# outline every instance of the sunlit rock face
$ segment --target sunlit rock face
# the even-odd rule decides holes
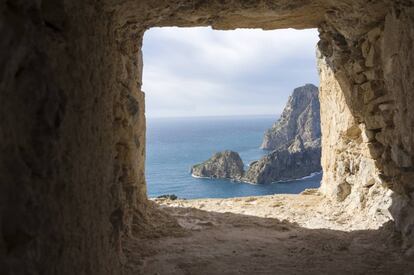
[[[413,166],[413,151],[414,137],[413,133],[414,113],[408,105],[413,99],[412,67],[414,63],[414,53],[408,49],[413,42],[414,11],[412,7],[394,6],[384,18],[361,34],[356,27],[348,26],[346,33],[325,24],[320,29],[320,41],[318,45],[321,52],[319,63],[321,83],[322,157],[324,175],[321,190],[327,195],[348,205],[350,209],[362,209],[369,216],[380,219],[389,215],[389,209],[396,222],[397,228],[403,232],[407,243],[413,243],[413,221],[411,200],[414,179]]]
[[[288,147],[282,147],[271,152],[259,160],[252,162],[243,179],[245,181],[251,183],[265,184],[279,181],[283,181],[302,178],[310,175],[315,172],[319,172],[321,169],[320,159],[321,161],[321,149],[319,146],[315,147],[309,147],[305,149],[303,145],[296,148],[296,144],[293,144]]]
[[[323,178],[320,190],[329,197],[346,205],[345,210],[351,212],[361,212],[373,221],[385,221],[389,220],[391,216],[388,209],[392,203],[391,198],[392,192],[384,186],[374,160],[369,150],[370,142],[370,138],[364,124],[358,122],[352,115],[338,82],[335,78],[332,69],[329,68],[323,58],[319,56],[318,66],[321,80],[320,93],[321,107],[322,139],[322,157],[321,161],[324,171]]]
[[[317,87],[312,84],[307,84],[297,88],[295,88],[286,105],[278,121],[265,133],[263,142],[261,146],[262,149],[271,150],[279,149],[281,147],[289,146],[295,142],[295,140],[299,140],[304,147],[319,147],[321,134],[320,123],[320,106],[318,94],[319,92]]]
[[[309,175],[322,169],[320,160],[321,156],[321,133],[319,91],[314,84],[307,84],[295,89],[289,98],[280,118],[276,121],[272,127],[266,131],[262,145],[263,149],[271,150],[271,152],[259,160],[250,164],[244,178],[246,182],[261,184],[293,179],[298,179]]]
[[[322,142],[322,149],[325,160],[322,164],[325,175],[322,190],[329,196],[364,207],[359,195],[364,194],[363,202],[384,203],[382,195],[393,189],[391,210],[397,229],[401,231],[408,249],[414,242],[413,176],[414,110],[411,105],[414,98],[413,67],[414,13],[411,1],[373,1],[357,0],[307,1],[303,0],[249,1],[163,1],[159,0],[127,1],[120,0],[86,1],[43,0],[39,1],[6,1],[0,5],[0,88],[0,183],[0,231],[1,274],[123,274],[125,267],[124,240],[153,231],[154,225],[164,219],[155,219],[146,197],[145,174],[145,118],[144,95],[142,91],[142,36],[147,28],[159,26],[212,26],[217,29],[233,29],[238,27],[277,28],[319,28],[321,54],[338,83],[345,103],[356,124],[348,131],[339,127],[327,135],[346,132],[338,143]],[[333,106],[332,117],[340,117],[347,112]],[[345,117],[339,125],[350,125]],[[336,178],[346,179],[346,183],[336,182]],[[322,114],[322,137],[324,133],[324,119]],[[353,163],[359,163],[357,171]],[[342,158],[342,164],[335,164]]]

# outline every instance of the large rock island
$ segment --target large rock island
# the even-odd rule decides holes
[[[261,148],[272,151],[259,160],[251,163],[247,172],[244,172],[243,163],[240,157],[236,152],[228,151],[217,153],[211,158],[203,163],[193,166],[191,171],[193,176],[200,177],[232,179],[251,183],[264,184],[282,180],[299,179],[312,173],[321,171],[321,137],[320,116],[319,91],[317,87],[311,84],[307,84],[295,89],[290,97],[279,120],[266,132]]]
[[[318,87],[312,84],[307,84],[305,85],[294,89],[293,93],[289,98],[287,103],[280,117],[270,129],[266,131],[261,148],[268,150],[274,150],[288,146],[294,142],[299,136],[305,147],[320,147],[321,129],[320,113],[319,92]]]
[[[301,178],[310,175],[310,174],[321,170],[321,151],[320,147],[311,147],[305,148],[302,142],[299,138],[295,143],[287,147],[281,147],[278,149],[271,152],[259,160],[251,163],[249,168],[242,181],[253,183],[269,183],[277,181],[295,179]]]
[[[311,84],[307,84],[294,90],[287,103],[279,120],[265,134],[261,148],[273,151],[261,159],[251,164],[244,178],[244,181],[255,183],[268,183],[276,181],[294,179],[300,178],[321,170],[321,138],[320,115],[319,91],[317,87]]]
[[[204,162],[200,164],[195,165],[191,168],[191,172],[192,176],[196,177],[217,178],[228,179],[241,180],[244,174],[244,165],[238,153],[233,151],[226,150],[226,151],[214,154],[211,158]]]

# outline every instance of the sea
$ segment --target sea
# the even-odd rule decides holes
[[[317,173],[301,179],[267,184],[253,184],[236,182],[229,180],[198,178],[192,177],[190,171],[191,166],[204,161],[211,157],[214,153],[225,150],[232,150],[238,152],[247,168],[248,164],[263,157],[268,152],[259,148],[261,144],[265,130],[271,127],[276,120],[277,116],[265,115],[261,116],[234,116],[212,117],[147,118],[146,176],[148,197],[152,198],[162,195],[173,194],[180,198],[188,199],[203,198],[226,198],[278,194],[297,194],[308,188],[318,188],[323,174]]]

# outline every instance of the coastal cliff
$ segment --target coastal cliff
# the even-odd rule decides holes
[[[321,129],[320,124],[320,106],[318,94],[318,87],[312,84],[307,84],[297,88],[295,88],[286,105],[280,117],[269,130],[266,131],[261,147],[262,149],[271,150],[275,150],[293,143],[297,137],[300,137],[305,147],[316,147],[320,146]]]
[[[268,183],[282,180],[297,179],[322,170],[321,163],[321,138],[320,115],[319,91],[317,87],[312,84],[307,84],[294,90],[287,103],[280,118],[270,129],[266,131],[261,148],[272,151],[261,159],[255,162],[251,163],[249,168],[244,177],[244,181],[254,183]]]
[[[322,170],[321,163],[321,138],[319,92],[317,87],[311,84],[307,84],[295,89],[290,97],[279,120],[265,134],[262,148],[272,149],[271,152],[259,160],[251,163],[246,173],[243,169],[244,165],[238,153],[231,151],[226,151],[217,153],[208,160],[200,164],[194,165],[191,170],[192,176],[199,177],[231,179],[257,184],[261,184],[284,180],[297,179]]]
[[[285,146],[273,151],[257,161],[251,163],[250,166],[243,179],[244,181],[252,183],[270,183],[276,181],[295,179],[301,178],[309,175],[314,172],[317,172],[321,170],[320,160],[321,154],[321,150],[320,146],[304,148],[303,144],[299,137],[298,137],[292,145],[288,147]]]

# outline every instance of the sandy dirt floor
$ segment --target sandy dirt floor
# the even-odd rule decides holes
[[[352,220],[349,214],[340,213],[331,202],[325,201],[320,195],[311,192],[307,195],[281,195],[225,199],[180,200],[154,200],[160,209],[177,220],[179,227],[171,230],[171,234],[161,234],[129,241],[126,246],[128,265],[131,274],[414,274],[414,258],[403,253],[398,235],[393,232],[393,225],[391,221],[379,226],[379,222],[367,222],[362,219]]]

